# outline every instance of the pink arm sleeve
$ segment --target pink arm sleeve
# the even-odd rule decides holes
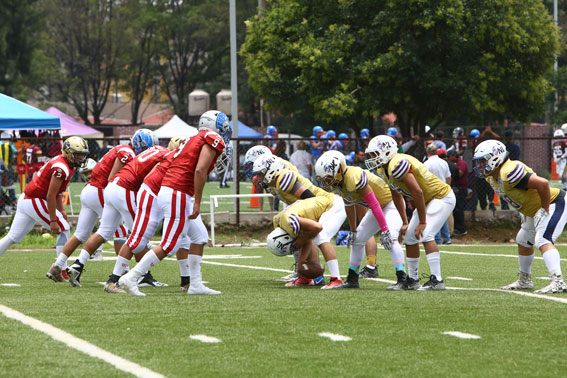
[[[363,197],[364,201],[367,203],[376,219],[378,222],[382,232],[387,231],[388,229],[386,220],[379,203],[377,200],[373,191],[371,191]]]

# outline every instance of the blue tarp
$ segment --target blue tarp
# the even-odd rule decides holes
[[[256,131],[239,121],[238,122],[238,137],[241,138],[261,138],[262,134]],[[232,125],[232,121],[230,121],[231,126]]]
[[[15,99],[0,93],[0,129],[21,129],[25,130],[36,129],[61,129],[60,119],[56,116],[54,116]]]

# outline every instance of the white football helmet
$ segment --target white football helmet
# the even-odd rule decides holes
[[[392,138],[388,136],[384,135],[379,135],[370,140],[368,147],[366,149],[365,153],[367,157],[365,161],[366,167],[371,170],[376,169],[388,163],[397,153],[397,149],[398,149],[396,141]]]
[[[251,181],[254,175],[252,172],[253,166],[258,157],[265,155],[270,157],[272,154],[271,150],[267,147],[262,145],[257,145],[252,147],[246,152],[243,165],[244,170],[247,177],[248,177]]]
[[[317,161],[315,165],[315,170],[316,178],[319,183],[325,190],[332,191],[341,183],[344,177],[344,174],[347,168],[346,159],[343,153],[339,151],[333,150],[324,153]]]
[[[199,121],[199,130],[206,129],[214,131],[218,133],[223,139],[227,145],[232,135],[232,127],[228,118],[225,113],[215,110],[211,110],[202,114]]]
[[[495,140],[487,140],[480,143],[475,149],[473,157],[473,170],[478,177],[483,178],[502,165],[508,159],[508,153],[505,146],[502,142]]]
[[[262,174],[263,176],[257,178],[265,185],[269,185],[272,181],[278,177],[280,173],[284,170],[285,166],[281,160],[281,159],[273,155],[264,155],[255,160],[252,171],[254,175]]]
[[[96,161],[92,158],[88,158],[86,162],[81,166],[79,170],[80,174],[83,178],[86,181],[90,180],[92,173],[92,172],[96,165]]]
[[[217,159],[215,163],[214,170],[217,175],[219,175],[223,173],[227,170],[230,163],[232,159],[233,153],[233,148],[231,143],[229,142],[230,143],[226,144],[221,154]]]
[[[278,227],[268,235],[267,240],[267,246],[271,253],[277,256],[284,256],[288,255],[293,254],[292,245],[295,241],[295,239],[283,229]]]
[[[565,132],[560,129],[559,129],[555,130],[555,131],[553,135],[554,138],[564,138],[565,134],[563,133]]]
[[[562,124],[561,129],[566,136],[567,134],[567,123],[563,123],[565,124]]]

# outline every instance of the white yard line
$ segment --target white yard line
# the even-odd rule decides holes
[[[473,256],[492,257],[497,257],[518,258],[518,254],[493,254],[471,253],[467,252],[445,251],[439,251],[443,254],[465,255]],[[543,257],[537,256],[534,259],[543,260]],[[567,259],[561,259],[561,261],[567,261]]]
[[[92,357],[98,358],[120,370],[138,377],[151,378],[165,377],[164,376],[149,369],[120,357],[98,347],[86,341],[76,337],[71,334],[49,324],[28,316],[22,313],[0,304],[0,311],[7,317],[18,321],[49,336],[55,340],[63,343],[70,347],[79,351]]]
[[[352,340],[350,337],[332,333],[326,332],[322,332],[324,333],[319,333],[318,336],[324,337],[328,338],[333,341],[350,341]]]
[[[205,335],[190,335],[190,339],[203,342],[206,343],[220,343],[221,341],[220,339],[213,337]]]
[[[11,287],[18,287],[22,286],[20,284],[12,283],[4,283],[0,284],[0,286]]]
[[[465,339],[478,339],[482,338],[480,336],[456,331],[447,331],[441,333],[445,335],[450,335],[458,338]]]

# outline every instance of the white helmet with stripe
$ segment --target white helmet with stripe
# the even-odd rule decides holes
[[[391,137],[386,135],[379,135],[370,140],[369,144],[365,151],[366,157],[365,163],[368,169],[376,169],[381,167],[389,162],[397,153],[397,144],[395,140]]]
[[[278,227],[268,235],[267,240],[267,245],[270,252],[277,256],[284,256],[289,255],[293,253],[292,248],[292,244],[296,241],[293,237],[283,229]]]
[[[346,163],[346,159],[343,153],[339,151],[333,150],[324,153],[317,161],[315,165],[315,169],[316,179],[323,188],[330,191],[334,190],[342,181],[347,167]]]
[[[252,173],[256,175],[259,174],[263,174],[262,182],[267,185],[271,183],[274,179],[278,177],[280,173],[284,170],[285,166],[281,160],[281,159],[273,155],[263,155],[256,159],[252,169]]]
[[[503,164],[508,159],[508,153],[505,146],[502,142],[495,140],[487,140],[480,143],[475,149],[473,157],[473,170],[478,177],[483,178],[488,175]]]

